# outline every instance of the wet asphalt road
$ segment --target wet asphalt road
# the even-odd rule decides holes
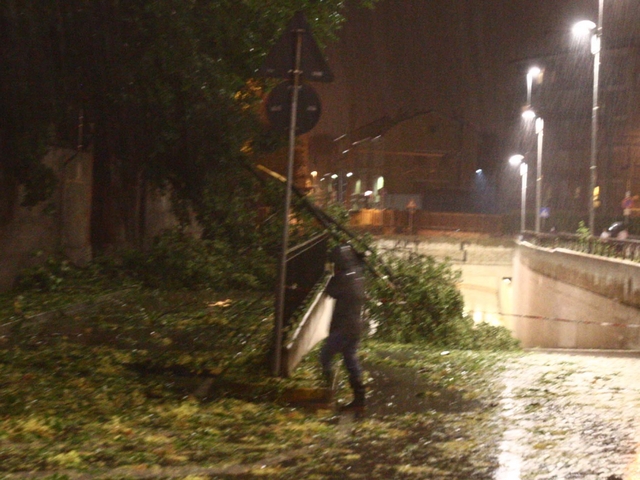
[[[557,352],[546,351],[529,353],[510,362],[497,380],[503,384],[499,410],[505,431],[500,445],[499,459],[500,465],[495,480],[546,479],[608,479],[640,479],[640,454],[638,447],[640,440],[640,356],[626,352]]]
[[[493,476],[493,480],[640,480],[640,356],[640,352],[618,351],[600,351],[540,350],[525,352],[522,356],[507,357],[494,380],[498,395],[495,399],[497,422],[503,432],[497,446],[498,468]],[[433,398],[418,398],[413,394],[429,387],[414,370],[372,367],[367,368],[372,377],[372,387],[368,399],[368,415],[382,416],[431,410],[446,412],[476,412],[477,406],[454,395],[437,397],[436,404]]]
[[[504,365],[504,369],[495,381],[501,394],[496,400],[504,433],[499,446],[499,467],[494,476],[494,480],[640,480],[640,352],[600,351],[529,351]],[[471,311],[483,314],[509,310],[503,303],[506,296],[501,294],[500,276],[509,276],[500,270],[495,276],[489,269],[508,268],[512,254],[511,248],[486,248],[470,245],[465,252],[455,245],[421,242],[410,245],[410,250],[442,258],[448,257],[464,271],[461,289],[465,295],[465,302]],[[376,406],[380,414],[395,406],[381,401]],[[463,264],[472,264],[480,273],[466,271]],[[402,400],[392,399],[396,407],[402,407]],[[398,249],[397,245],[380,245],[389,249]],[[494,319],[482,317],[486,322]],[[420,379],[409,379],[415,383]]]

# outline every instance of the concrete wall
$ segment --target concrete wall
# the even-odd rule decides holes
[[[25,268],[36,264],[49,253],[62,252],[74,262],[81,265],[91,260],[90,233],[91,185],[92,156],[85,152],[77,154],[74,150],[55,149],[48,153],[43,162],[57,173],[59,182],[57,190],[49,201],[32,208],[28,208],[16,206],[12,208],[9,217],[0,227],[0,292],[10,288],[17,273]],[[44,255],[38,256],[39,251]]]
[[[627,325],[640,325],[640,264],[590,255],[563,249],[544,249],[522,242],[516,250],[514,261],[512,329],[525,347],[606,349],[640,349],[640,328]]]
[[[93,157],[91,153],[64,149],[52,149],[42,161],[57,174],[58,184],[55,193],[49,200],[33,208],[19,207],[20,198],[16,198],[0,177],[0,190],[5,195],[0,195],[0,292],[10,289],[20,271],[40,263],[52,253],[61,253],[76,265],[84,265],[92,259],[92,250],[90,238]],[[148,245],[152,238],[165,229],[173,227],[178,223],[172,210],[169,193],[149,190],[145,204],[145,244]],[[191,232],[198,236],[200,232],[194,220]]]

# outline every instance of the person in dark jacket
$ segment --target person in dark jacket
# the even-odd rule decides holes
[[[326,383],[333,389],[334,378],[333,359],[337,354],[342,354],[345,366],[349,376],[349,382],[354,394],[354,400],[341,409],[355,411],[364,409],[365,403],[365,389],[362,379],[362,371],[357,357],[357,353],[363,328],[361,313],[365,297],[364,273],[362,261],[351,246],[347,244],[336,247],[332,250],[330,259],[334,265],[334,274],[327,285],[326,293],[336,300],[328,335],[322,347],[320,354],[320,359]]]

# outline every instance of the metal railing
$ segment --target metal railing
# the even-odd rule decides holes
[[[590,236],[584,236],[576,234],[561,233],[551,234],[526,231],[520,235],[521,240],[526,241],[535,245],[547,248],[563,248],[599,256],[615,258],[627,260],[635,262],[640,262],[640,240],[630,239],[621,240],[609,238],[602,238]]]
[[[328,233],[322,233],[305,242],[290,249],[287,254],[286,286],[284,304],[283,326],[285,330],[290,324],[295,313],[302,305],[309,296],[315,286],[325,276],[325,269],[328,240]]]

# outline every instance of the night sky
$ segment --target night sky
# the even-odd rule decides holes
[[[374,10],[349,8],[347,22],[340,33],[340,40],[329,46],[325,53],[336,78],[335,83],[318,86],[323,104],[323,116],[312,134],[340,135],[384,115],[432,109],[471,122],[480,130],[501,135],[519,102],[524,103],[526,90],[523,67],[526,59],[567,50],[571,42],[570,30],[575,21],[586,18],[596,20],[598,0],[381,0]],[[640,3],[636,0],[605,0],[604,19],[604,41],[613,34],[638,37],[640,25]]]

